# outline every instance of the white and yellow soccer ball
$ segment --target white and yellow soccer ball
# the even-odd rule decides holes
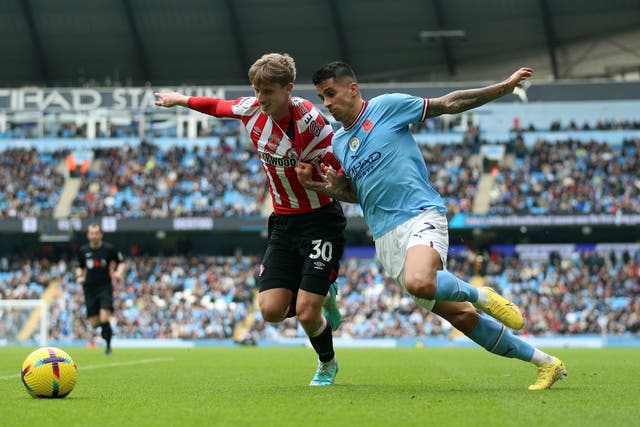
[[[73,390],[77,382],[78,370],[75,363],[69,354],[59,348],[51,347],[43,347],[34,351],[26,357],[22,366],[21,375],[22,381],[28,393],[35,398],[64,398]]]

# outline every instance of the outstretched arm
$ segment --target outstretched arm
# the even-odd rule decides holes
[[[324,182],[314,181],[312,174],[314,167],[311,163],[300,162],[296,167],[296,171],[299,181],[305,188],[330,197],[337,200],[353,203],[358,203],[357,195],[349,179],[343,174],[339,174],[331,166],[321,165]]]
[[[232,107],[233,101],[227,101],[221,98],[205,97],[189,96],[175,92],[169,92],[165,93],[155,93],[156,98],[155,105],[165,107],[182,106],[199,112],[217,117],[224,117],[237,118],[234,113]]]
[[[168,92],[164,93],[153,93],[158,98],[155,102],[155,106],[172,107],[178,105],[184,107],[188,107],[189,96],[184,95],[176,92]]]
[[[523,81],[532,76],[533,69],[524,67],[518,70],[503,82],[482,88],[455,91],[438,98],[433,98],[429,100],[429,107],[427,113],[427,117],[433,117],[445,114],[456,114],[485,104],[496,99],[513,92],[515,88],[520,86]]]

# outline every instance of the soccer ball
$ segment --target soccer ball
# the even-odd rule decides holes
[[[32,397],[39,398],[64,398],[72,391],[75,386],[77,379],[77,366],[69,354],[59,348],[51,347],[43,347],[34,351],[28,355],[23,363],[21,373],[22,381],[27,391]]]

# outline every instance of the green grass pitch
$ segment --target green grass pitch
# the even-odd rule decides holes
[[[104,356],[101,349],[66,348],[80,369],[76,389],[65,399],[33,399],[24,390],[19,374],[23,359],[34,349],[23,347],[0,348],[0,419],[3,426],[155,426],[458,426],[636,426],[640,415],[640,349],[555,349],[551,352],[564,360],[570,375],[548,391],[532,392],[526,389],[536,379],[536,369],[530,364],[494,356],[480,349],[456,348],[337,349],[340,370],[334,387],[314,388],[307,386],[316,365],[314,352],[307,348],[272,348],[116,349],[111,357]]]

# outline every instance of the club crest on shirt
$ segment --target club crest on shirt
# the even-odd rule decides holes
[[[349,149],[354,152],[357,150],[360,144],[360,142],[358,138],[354,136],[350,140],[349,138],[348,146],[349,144]]]

